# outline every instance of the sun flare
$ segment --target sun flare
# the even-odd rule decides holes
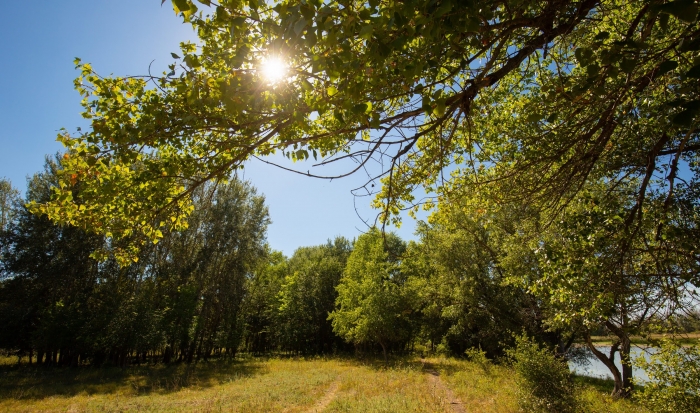
[[[262,61],[262,67],[261,67],[263,76],[271,83],[276,83],[281,80],[287,77],[287,66],[283,59],[279,57],[269,57]]]

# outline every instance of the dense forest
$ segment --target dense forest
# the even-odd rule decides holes
[[[6,183],[5,196],[8,200],[2,236],[2,281],[0,285],[1,349],[38,363],[59,365],[191,361],[217,356],[235,357],[236,352],[314,354],[363,351],[403,352],[417,348],[460,355],[470,347],[480,347],[492,356],[501,355],[513,332],[523,330],[552,346],[570,346],[571,333],[545,331],[538,301],[523,288],[504,284],[503,276],[495,270],[493,258],[477,246],[478,239],[489,235],[447,230],[425,224],[421,228],[421,242],[406,243],[395,235],[371,229],[354,241],[339,237],[323,245],[298,248],[291,258],[272,250],[264,238],[269,219],[263,198],[250,184],[233,179],[228,184],[210,185],[196,191],[194,209],[185,231],[166,233],[158,243],[140,251],[137,261],[122,268],[111,258],[101,263],[89,257],[95,250],[115,248],[104,238],[73,227],[61,226],[28,212],[24,204],[46,199],[59,167],[54,159],[47,159],[45,170],[30,179],[24,200]]]

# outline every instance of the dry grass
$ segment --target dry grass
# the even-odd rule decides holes
[[[328,406],[326,412],[369,412],[373,413],[386,412],[451,412],[450,408],[443,393],[428,384],[428,376],[423,371],[421,362],[417,359],[396,361],[387,366],[378,361],[357,362],[351,363],[352,367],[343,374],[341,384],[335,398]]]
[[[246,359],[233,362],[217,362],[201,363],[195,366],[177,365],[137,366],[126,368],[48,368],[11,365],[0,361],[0,411],[25,412],[54,411],[69,412],[184,411],[271,412],[311,412],[319,409],[328,412],[452,412],[451,407],[443,389],[431,382],[418,358],[396,360],[388,365],[376,360],[336,359],[317,359],[303,360],[281,359]],[[432,366],[440,372],[442,380],[462,402],[466,412],[518,412],[513,373],[509,368],[502,366],[483,367],[477,364],[453,359],[430,359]],[[600,380],[579,379],[583,399],[590,412],[644,412],[637,405],[627,401],[614,402],[607,396],[611,389],[610,383]]]
[[[184,365],[137,367],[122,369],[109,368],[97,369],[90,368],[62,369],[22,368],[3,371],[0,381],[0,411],[34,412],[39,411],[68,411],[81,412],[104,411],[192,411],[291,412],[303,412],[313,405],[342,370],[341,363],[319,360],[298,361],[274,359],[266,361],[216,362],[189,367]]]
[[[495,365],[488,365],[484,366],[465,361],[452,359],[437,359],[432,361],[441,373],[444,380],[448,383],[470,412],[497,413],[513,413],[518,412],[518,406],[515,390],[515,376],[512,369],[505,366]],[[585,412],[626,413],[645,413],[645,409],[630,400],[614,400],[610,397],[613,387],[612,382],[600,379],[592,379],[581,377],[576,377],[576,384],[580,389],[580,395],[583,406]]]

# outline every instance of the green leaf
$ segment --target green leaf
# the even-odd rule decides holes
[[[307,26],[307,22],[304,18],[300,18],[294,26],[294,32],[298,35],[300,35],[303,31],[306,26]]]
[[[693,122],[693,120],[700,111],[699,108],[689,108],[675,115],[672,119],[672,123],[677,125],[689,127]]]
[[[331,86],[326,89],[328,96],[333,96],[337,93],[337,89],[333,86]]]
[[[666,32],[668,30],[669,16],[669,15],[664,13],[659,16],[659,25],[662,32]]]
[[[606,31],[605,31],[598,33],[594,38],[594,40],[600,41],[608,39],[610,37],[610,33]]]
[[[446,108],[446,98],[443,97],[436,100],[435,114],[440,117],[444,115]]]
[[[374,28],[374,26],[370,24],[363,27],[362,28],[359,33],[359,37],[368,40],[370,40],[372,36]]]
[[[441,5],[435,12],[433,16],[436,18],[438,18],[448,13],[452,10],[452,5],[450,1],[443,1]]]
[[[478,32],[481,24],[481,22],[477,17],[471,16],[466,20],[464,30],[467,32]]]
[[[661,76],[673,70],[678,67],[678,62],[669,60],[667,60],[660,64],[659,67],[658,71],[655,76]]]
[[[637,65],[637,64],[636,60],[628,58],[624,58],[621,62],[620,64],[620,68],[623,72],[628,73],[632,73]]]
[[[300,11],[302,15],[307,21],[311,21],[314,19],[315,15],[315,11],[313,7],[305,6],[300,6]]]
[[[526,119],[527,122],[531,123],[535,123],[540,121],[544,116],[543,114],[537,113],[531,113]]]
[[[187,0],[172,0],[172,3],[174,7],[176,14],[179,14],[181,12],[189,10],[190,6]]]
[[[581,47],[583,48],[577,48],[575,52],[575,56],[577,60],[581,66],[587,66],[591,59],[593,55],[593,53],[590,48],[585,48]]]
[[[687,39],[683,39],[680,44],[679,49],[684,52],[689,51],[699,51],[700,49],[700,36],[697,37],[697,38],[693,40]]]
[[[181,57],[176,54],[171,52],[171,56],[175,59],[181,59],[179,58]]]
[[[352,112],[358,114],[365,113],[365,112],[367,109],[367,105],[364,103],[359,103],[361,104],[354,105],[352,109]]]
[[[207,6],[211,6],[211,0],[197,0],[202,4],[203,4]]]
[[[301,86],[304,91],[309,92],[313,91],[313,85],[308,81],[304,79],[304,80],[301,81]]]
[[[230,16],[228,12],[225,8],[221,6],[217,6],[216,11],[216,15],[215,20],[220,23],[222,23],[230,19]]]
[[[381,125],[380,121],[380,117],[379,113],[375,112],[373,112],[372,115],[370,122],[370,127],[374,128],[375,129],[379,128]]]
[[[593,77],[597,76],[600,71],[600,66],[596,63],[594,63],[587,66],[586,69],[588,77]]]
[[[682,21],[690,23],[694,22],[698,13],[698,7],[694,0],[677,0],[662,5],[657,8],[660,12],[669,14]]]
[[[232,25],[237,28],[241,28],[245,23],[246,22],[246,18],[241,16],[235,17],[237,18],[232,19]]]
[[[686,73],[686,77],[691,78],[700,78],[700,64],[694,66]]]
[[[191,68],[196,68],[201,66],[201,64],[198,59],[196,55],[189,55],[185,56],[184,61],[187,66]]]
[[[431,114],[433,109],[431,105],[431,100],[429,96],[423,96],[422,99],[422,108],[426,113],[427,114]]]

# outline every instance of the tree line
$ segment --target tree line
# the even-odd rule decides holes
[[[406,243],[394,234],[372,229],[353,241],[339,237],[323,245],[298,248],[290,258],[270,249],[264,236],[270,221],[264,199],[250,184],[232,178],[227,184],[208,185],[194,192],[194,208],[185,230],[163,234],[159,242],[141,250],[133,263],[121,267],[113,257],[100,262],[90,257],[94,251],[119,248],[106,238],[72,226],[59,225],[26,210],[27,202],[47,200],[60,166],[48,157],[44,171],[29,179],[24,199],[4,180],[3,196],[7,199],[1,236],[0,349],[46,365],[110,364],[121,365],[145,362],[190,362],[215,356],[234,357],[240,351],[263,354],[279,351],[305,355],[360,351],[404,352],[408,350],[439,351],[461,354],[470,347],[480,347],[493,356],[501,355],[513,332],[524,330],[551,345],[561,345],[565,335],[545,331],[537,301],[521,287],[505,285],[494,269],[492,257],[483,249],[475,247],[476,238],[466,232],[452,233],[425,223],[421,228],[421,242]]]
[[[535,209],[513,204],[474,212],[456,202],[439,208],[426,222],[419,222],[416,241],[407,242],[373,227],[353,241],[339,236],[323,245],[298,248],[290,258],[270,248],[265,237],[270,218],[263,199],[250,184],[232,177],[226,183],[208,184],[193,191],[193,206],[185,230],[164,232],[157,242],[141,249],[129,265],[121,265],[113,255],[100,262],[91,257],[96,251],[112,251],[121,247],[117,241],[31,213],[25,205],[48,199],[61,168],[55,159],[47,158],[44,170],[30,178],[23,200],[7,181],[2,181],[3,225],[0,237],[0,349],[42,364],[55,365],[192,362],[217,357],[234,357],[241,351],[257,354],[283,353],[302,355],[362,352],[400,353],[409,352],[438,352],[460,356],[477,348],[491,358],[502,357],[522,334],[566,358],[578,339],[610,369],[620,396],[631,390],[631,336],[659,332],[690,332],[698,326],[696,292],[691,281],[697,264],[686,251],[696,244],[696,196],[689,191],[678,198],[677,219],[666,223],[664,249],[649,247],[659,230],[651,219],[633,240],[615,228],[624,226],[625,209],[634,207],[623,189],[614,196],[593,185],[573,201],[558,222],[543,222]],[[598,352],[590,336],[607,333],[614,340],[609,355]],[[624,361],[621,370],[611,362],[618,351]]]

